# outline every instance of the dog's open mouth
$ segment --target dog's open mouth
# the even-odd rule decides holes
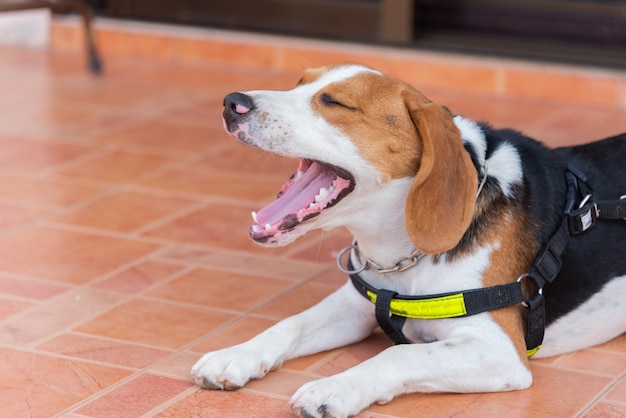
[[[298,169],[284,185],[278,195],[276,200],[252,215],[254,222],[249,231],[252,239],[260,243],[264,243],[277,234],[289,232],[301,223],[319,215],[324,211],[336,204],[353,190],[355,184],[353,176],[345,170],[325,163],[309,160],[300,160]]]

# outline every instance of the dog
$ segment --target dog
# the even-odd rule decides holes
[[[247,342],[203,355],[192,368],[192,378],[202,388],[234,390],[280,366],[285,360],[351,344],[367,338],[379,324],[396,343],[370,359],[342,373],[304,384],[289,401],[296,416],[347,418],[375,403],[383,404],[406,392],[484,392],[522,390],[533,383],[528,356],[545,357],[578,350],[608,341],[626,331],[626,232],[625,211],[626,177],[626,134],[579,146],[550,149],[516,131],[475,122],[433,102],[406,83],[359,64],[341,64],[306,70],[294,89],[287,91],[256,91],[230,93],[224,100],[223,121],[226,131],[236,139],[263,150],[299,160],[299,166],[273,202],[253,215],[250,237],[263,246],[283,246],[314,229],[345,227],[354,235],[354,244],[342,251],[338,263],[352,279],[314,307],[282,321]],[[481,298],[486,290],[487,305],[474,312],[461,312]]]

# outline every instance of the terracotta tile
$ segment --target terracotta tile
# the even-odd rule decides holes
[[[190,372],[192,367],[200,357],[200,354],[185,352],[178,352],[171,355],[166,359],[159,362],[147,368],[147,371],[161,375],[165,375],[182,380],[191,381]]]
[[[547,418],[558,418],[574,416],[560,410],[553,410],[546,407],[534,406],[533,408],[529,408],[524,405],[515,404],[511,405],[500,403],[492,403],[487,401],[482,397],[461,413],[457,415],[455,414],[450,416],[458,416],[472,418],[481,418],[487,416],[499,417],[504,416],[514,418],[524,418],[528,417]],[[520,403],[524,402],[520,399]],[[434,417],[437,415],[431,415]]]
[[[78,78],[78,81],[82,80],[82,83],[67,84],[56,83],[54,86],[55,92],[59,95],[53,98],[61,103],[82,109],[95,110],[109,110],[119,107],[126,108],[139,104],[154,94],[154,87],[138,83],[123,82],[123,80],[111,80],[107,78],[101,78],[99,83],[94,83],[92,78],[88,75],[83,73],[83,78]]]
[[[33,304],[29,302],[12,299],[0,296],[0,322],[8,318],[13,315],[18,313],[32,306]]]
[[[626,332],[620,336],[604,344],[596,346],[597,350],[598,349],[613,351],[626,354]]]
[[[192,387],[192,383],[164,377],[144,374],[128,382],[127,382],[75,411],[88,416],[107,417],[115,418],[123,416],[140,416],[148,412],[162,403]]]
[[[282,319],[300,312],[314,305],[330,294],[336,291],[334,287],[316,283],[308,283],[282,296],[273,302],[256,311],[255,314],[266,316],[278,319]]]
[[[570,104],[576,104],[594,106],[600,106],[606,108],[616,108],[618,101],[618,81],[614,76],[606,75],[599,75],[593,76],[589,74],[563,71],[548,71],[541,69],[511,69],[506,70],[504,84],[505,94],[514,97],[538,99],[553,102],[566,102]]]
[[[605,112],[598,117],[593,119],[591,123],[574,134],[572,143],[586,143],[592,141],[614,136],[618,134],[626,132],[626,112],[618,113],[613,113]]]
[[[393,60],[390,64],[390,74],[415,86],[418,90],[422,90],[429,86],[461,92],[468,92],[486,94],[492,94],[496,92],[496,84],[497,70],[491,67],[470,64],[460,65],[452,60],[446,63],[446,60],[426,59],[421,60],[411,58]]]
[[[0,230],[6,230],[14,227],[33,222],[34,221],[45,216],[50,211],[40,209],[20,207],[8,204],[0,203]]]
[[[589,372],[616,377],[622,375],[626,370],[626,355],[618,353],[613,353],[602,351],[597,351],[593,350],[582,350],[574,353],[562,362],[559,363],[559,367]]]
[[[352,235],[345,229],[339,229],[328,232],[324,231],[323,233],[315,237],[310,234],[303,238],[307,246],[301,250],[290,254],[292,257],[316,262],[335,263],[338,253],[345,247],[351,244],[354,239]]]
[[[294,71],[293,85],[298,79],[299,75],[305,69],[343,62],[353,62],[363,64],[384,72],[388,72],[390,63],[389,60],[379,54],[382,50],[373,50],[370,48],[359,48],[355,45],[351,45],[347,48],[332,48],[328,45],[311,42],[305,44],[297,45],[285,45],[281,50],[283,63],[281,68],[290,71]]]
[[[103,198],[64,215],[54,219],[58,222],[95,228],[105,229],[123,232],[131,232],[169,215],[196,204],[194,201],[181,199],[156,196],[134,192],[120,192]]]
[[[3,389],[0,393],[0,402],[3,406],[3,415],[10,417],[21,417],[25,416],[40,417],[47,417],[54,416],[76,403],[102,390],[128,376],[130,372],[120,369],[36,354],[22,352],[0,347],[0,385]]]
[[[252,222],[251,213],[252,209],[216,204],[212,204],[145,233],[145,236],[165,239],[177,242],[193,243],[218,248],[237,249],[259,253],[268,251],[262,249],[251,240],[247,232],[249,226]]]
[[[115,143],[126,143],[163,148],[174,155],[180,154],[182,156],[189,155],[210,149],[216,142],[214,138],[221,135],[223,129],[219,129],[204,125],[190,125],[168,122],[167,118],[161,119],[149,120],[105,136],[97,137],[98,140],[109,141]],[[202,120],[211,117],[219,120],[222,117],[218,114],[213,115],[207,114]]]
[[[74,165],[58,172],[60,175],[116,183],[120,183],[131,182],[170,163],[176,161],[170,158],[120,151],[112,151],[100,157]]]
[[[151,58],[155,58],[167,60],[171,59],[174,49],[174,43],[172,39],[167,37],[142,34],[138,33],[113,31],[111,30],[101,29],[97,31],[96,38],[99,48],[109,54],[115,54],[136,57]]]
[[[142,368],[146,367],[168,355],[169,351],[130,344],[126,344],[75,334],[63,334],[45,342],[36,347],[38,350],[62,354],[66,356],[98,361],[109,364],[135,368]]]
[[[245,174],[251,176],[267,176],[269,181],[273,186],[274,194],[278,192],[283,184],[296,170],[298,166],[298,161],[294,159],[283,157],[265,152],[237,142],[231,137],[224,132],[220,137],[227,146],[223,150],[196,163],[191,167],[195,170],[207,169],[213,171],[216,169]]]
[[[320,283],[333,286],[338,288],[347,282],[349,276],[342,272],[337,268],[331,268],[326,272],[315,278],[312,282]]]
[[[334,349],[330,351],[328,351],[306,356],[301,357],[285,361],[281,369],[289,370],[300,371],[315,371],[317,368],[317,366],[327,362],[332,362],[337,355],[337,353]]]
[[[314,379],[309,376],[307,376],[281,369],[281,370],[271,372],[261,379],[251,381],[244,387],[248,390],[263,393],[270,395],[277,395],[289,398],[304,384]]]
[[[622,377],[606,396],[606,399],[609,400],[619,402],[626,403],[626,378]]]
[[[336,350],[334,355],[329,357],[327,361],[314,369],[314,373],[324,376],[330,376],[344,371],[361,363],[370,358],[375,356],[392,345],[387,337],[380,332],[376,332],[370,337],[362,342]]]
[[[243,65],[254,68],[272,68],[276,60],[276,48],[270,45],[265,45],[261,43],[256,44],[234,43],[226,40],[222,41],[214,41],[203,39],[176,39],[175,59],[182,62],[203,63],[227,63],[230,65]]]
[[[260,333],[276,323],[276,321],[248,316],[213,333],[198,344],[192,347],[191,350],[198,353],[204,353],[232,346],[244,342]]]
[[[204,169],[200,170],[192,170],[184,168],[174,168],[141,183],[147,186],[174,191],[180,191],[228,198],[251,202],[259,202],[268,203],[274,199],[282,184],[273,178],[253,177],[242,174],[230,173],[219,170]]]
[[[85,283],[97,277],[122,266],[157,249],[156,245],[135,241],[42,227],[32,227],[11,235],[0,238],[0,270],[15,273],[35,276],[46,279],[69,283]]]
[[[198,390],[155,416],[159,418],[176,418],[184,416],[192,416],[204,418],[215,417],[242,418],[264,418],[268,417],[279,418],[292,418],[293,415],[286,400],[246,392],[242,390],[232,392],[204,390]]]
[[[15,345],[29,344],[43,338],[49,338],[68,327],[92,317],[104,311],[119,302],[120,298],[108,293],[83,289],[69,290],[61,295],[44,303],[33,306],[21,315],[10,318],[0,325],[0,343]]]
[[[469,407],[480,398],[480,394],[424,394],[420,393],[400,396],[394,399],[389,403],[385,405],[372,405],[364,411],[364,416],[369,412],[381,414],[386,417],[387,416],[407,418],[415,417],[416,411],[419,411],[419,416],[429,418],[454,417],[465,417],[471,415],[467,415],[467,408]],[[499,416],[486,414],[480,416]]]
[[[248,274],[252,274],[291,280],[300,281],[312,278],[328,270],[329,266],[321,263],[316,263],[299,260],[292,260],[288,258],[277,258],[285,249],[263,249],[256,254],[244,252],[233,252],[216,249],[205,249],[180,245],[175,245],[159,253],[159,259],[174,263],[180,263]]]
[[[132,300],[122,305],[118,306],[88,322],[75,328],[78,332],[166,348],[178,348],[196,339],[231,320],[234,316],[225,313],[153,301],[137,300]]]
[[[0,197],[24,203],[47,207],[60,208],[66,207],[88,199],[102,192],[103,189],[99,187],[87,186],[52,180],[29,178],[5,175],[0,175]]]
[[[73,107],[72,104],[43,102],[39,107],[30,107],[26,109],[14,109],[12,113],[12,119],[15,124],[20,126],[20,132],[32,134],[36,134],[39,136],[58,135],[60,137],[74,133],[79,134],[85,134],[93,126],[101,125],[105,121],[111,121],[111,117],[105,115],[93,113],[89,109]],[[81,145],[90,145],[90,141],[81,141]],[[37,120],[38,124],[32,124],[32,120]]]
[[[532,368],[534,381],[530,389],[519,391],[485,394],[481,395],[479,400],[475,402],[466,409],[467,416],[485,417],[484,411],[489,411],[497,416],[503,413],[507,416],[518,417],[536,416],[549,417],[573,416],[602,392],[611,379],[588,374],[556,369],[533,364]],[[579,384],[584,381],[584,385]]]
[[[228,90],[218,91],[212,91],[218,89],[206,89],[211,92],[211,97],[206,99],[191,103],[188,102],[169,107],[163,115],[164,119],[173,124],[179,124],[202,127],[206,129],[211,128],[211,134],[207,139],[213,142],[221,142],[225,135],[227,135],[224,131],[222,122],[223,100],[224,96],[229,92]]]
[[[197,269],[151,290],[145,295],[152,297],[208,307],[233,311],[246,312],[283,293],[294,285],[292,282],[214,270]]]
[[[48,299],[57,295],[67,290],[68,286],[59,285],[21,278],[4,277],[0,275],[0,293],[2,294],[16,296],[40,301]]]
[[[29,140],[25,138],[2,138],[0,141],[0,147],[3,151],[0,155],[0,170],[6,172],[29,173],[45,169],[58,164],[69,161],[83,155],[89,153],[91,149],[82,146],[71,144],[48,141],[35,140]]]
[[[626,405],[614,405],[602,402],[595,405],[589,410],[585,413],[581,415],[581,418],[625,418],[626,416]]]
[[[185,269],[181,266],[155,261],[149,260],[138,265],[130,267],[108,278],[93,285],[93,287],[110,291],[129,294],[138,293],[155,284],[162,281]]]
[[[460,114],[477,121],[486,121],[496,128],[514,128],[530,136],[532,129],[546,124],[565,113],[562,107],[557,107],[552,104],[523,102],[506,99],[496,99],[489,96],[483,97],[451,95],[447,94],[440,99],[436,97],[430,98],[448,107],[454,114]],[[549,143],[549,137],[536,136],[536,139]]]

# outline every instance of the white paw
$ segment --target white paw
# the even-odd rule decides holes
[[[213,352],[210,352],[201,357],[191,369],[191,375],[195,383],[200,386],[207,389],[234,390],[244,386],[249,380],[261,378],[269,372],[272,366],[266,362],[253,350],[248,350],[239,345]]]
[[[369,405],[369,403],[364,401],[362,394],[359,390],[359,383],[353,384],[343,381],[335,376],[307,383],[300,388],[293,396],[290,401],[291,407],[295,414],[304,418],[346,418],[356,414]]]

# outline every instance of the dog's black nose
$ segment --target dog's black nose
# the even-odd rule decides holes
[[[235,92],[227,95],[224,100],[224,111],[232,112],[235,116],[240,115],[244,115],[254,108],[254,103],[251,97],[243,93]]]
[[[223,117],[229,131],[233,130],[238,123],[252,110],[254,109],[254,103],[252,98],[245,94],[238,92],[227,94],[224,99],[223,106],[224,104]]]

